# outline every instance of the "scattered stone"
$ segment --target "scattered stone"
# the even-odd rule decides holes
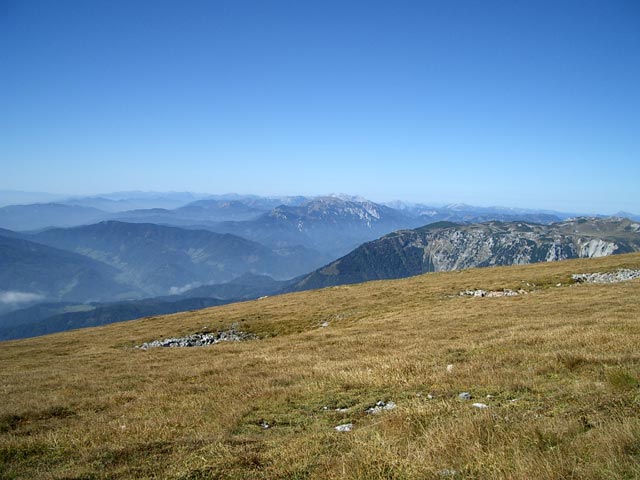
[[[353,426],[353,424],[351,423],[345,423],[347,424],[342,424],[335,427],[335,430],[339,432],[349,432],[352,430]]]
[[[351,409],[349,408],[336,408],[335,411],[338,412],[342,413],[347,412]]]
[[[504,289],[500,291],[487,291],[479,289],[477,290],[467,290],[459,292],[459,296],[485,297],[491,298],[502,297],[510,297],[517,296],[522,294],[526,294],[527,292],[523,290],[516,291],[509,289]]]
[[[494,398],[494,395],[488,394],[486,396],[487,399],[491,399]]]
[[[166,347],[198,347],[211,345],[222,342],[235,342],[249,340],[257,338],[255,335],[236,330],[233,326],[231,329],[225,331],[213,333],[197,333],[186,337],[168,338],[161,340],[155,340],[150,342],[146,342],[136,347],[137,348],[145,350],[149,348]]]
[[[439,470],[438,473],[441,476],[453,476],[457,475],[458,472],[456,470],[450,469],[441,469],[443,470]]]
[[[473,403],[472,406],[473,407],[481,409],[485,409],[490,407],[489,406],[483,403]]]
[[[487,293],[485,290],[478,289],[476,290],[466,290],[459,293],[460,296],[466,296],[481,297],[485,297]]]
[[[430,394],[428,394],[427,397],[429,399],[434,399],[435,397],[434,395]]]
[[[561,287],[562,285],[562,283],[558,283],[557,282],[556,287]]]
[[[329,326],[329,322],[328,321],[324,321],[320,326],[323,328],[325,328]]]
[[[270,426],[265,420],[261,420],[259,423],[260,426],[264,429],[269,429],[270,427]]]
[[[446,368],[446,371],[450,373],[453,371],[454,367],[454,365],[452,364],[448,364]]]
[[[468,392],[461,392],[458,396],[459,399],[464,400],[470,400],[472,397],[470,393]]]
[[[489,297],[510,297],[517,296],[520,294],[517,292],[509,289],[505,289],[502,291],[492,291],[488,292],[486,296]]]
[[[577,283],[593,283],[600,284],[617,283],[632,280],[640,277],[640,270],[624,269],[619,269],[618,271],[601,273],[601,272],[594,273],[576,274],[572,275],[572,279]]]
[[[387,402],[382,401],[378,401],[375,406],[369,408],[365,410],[366,413],[371,414],[376,414],[381,412],[385,410],[391,410],[395,409],[397,405],[395,403],[391,401]]]

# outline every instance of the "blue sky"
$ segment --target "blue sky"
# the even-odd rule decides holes
[[[79,193],[131,190],[185,190],[216,193],[305,194],[345,192],[382,200],[398,199],[436,203],[457,202],[593,212],[640,211],[640,2],[635,0],[473,1],[196,1],[0,0],[0,189]]]

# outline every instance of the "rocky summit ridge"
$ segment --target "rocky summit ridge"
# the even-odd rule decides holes
[[[401,230],[364,244],[347,255],[304,277],[296,285],[294,289],[307,289],[373,280],[407,277],[428,272],[446,271],[482,267],[556,261],[574,258],[590,258],[640,251],[640,223],[623,218],[577,218],[548,225],[523,222],[501,222],[495,221],[470,225],[442,222],[411,230]]]

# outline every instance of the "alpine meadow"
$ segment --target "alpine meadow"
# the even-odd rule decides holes
[[[571,274],[640,268],[640,253],[596,259],[427,274],[412,278],[314,290],[163,317],[156,317],[4,344],[0,352],[4,403],[0,407],[3,475],[7,478],[472,478],[563,479],[638,478],[640,437],[639,400],[640,371],[638,318],[640,279],[616,284],[575,284]],[[135,348],[151,340],[227,330],[235,324],[256,339],[189,348]],[[527,294],[492,298],[461,296],[459,292],[478,289],[523,291]],[[366,413],[379,402],[394,402],[395,409]],[[334,427],[351,423],[352,431],[339,433]],[[472,396],[467,400],[458,397],[465,391]]]

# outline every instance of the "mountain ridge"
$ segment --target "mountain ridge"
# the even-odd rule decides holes
[[[306,251],[288,250],[276,252],[261,244],[232,234],[211,232],[206,230],[193,230],[153,224],[106,221],[97,224],[66,229],[50,229],[32,236],[34,241],[87,256],[112,266],[122,272],[121,279],[152,296],[169,294],[172,288],[181,288],[194,282],[213,283],[231,280],[246,272],[268,274],[280,278],[290,278],[303,273],[316,261],[312,255],[310,260]]]
[[[25,293],[43,301],[78,301],[101,300],[132,294],[133,288],[115,280],[117,271],[112,267],[104,263],[73,252],[45,245],[19,237],[9,237],[0,235],[0,290]]]
[[[362,245],[347,255],[318,269],[297,282],[291,289],[298,290],[384,279],[401,278],[428,272],[455,270],[467,268],[530,263],[576,258],[595,257],[640,250],[640,224],[628,219],[604,218],[580,218],[548,225],[520,222],[490,222],[469,225],[446,222],[431,224],[412,230],[401,230]]]
[[[357,195],[337,194],[313,196],[294,196],[266,197],[234,194],[216,195],[193,194],[189,193],[122,192],[95,196],[62,198],[54,202],[14,205],[0,208],[0,227],[23,231],[31,231],[54,227],[69,227],[109,220],[146,223],[156,223],[189,228],[199,225],[212,231],[221,228],[233,228],[217,225],[222,222],[235,222],[254,221],[261,215],[286,207],[297,208],[313,202],[331,201],[335,203],[356,204],[361,208],[373,204],[393,210],[393,215],[411,218],[414,222],[403,221],[397,228],[412,228],[418,225],[442,220],[459,221],[474,223],[492,220],[513,221],[517,220],[550,223],[578,215],[564,212],[495,206],[483,207],[464,204],[451,204],[437,207],[397,201],[384,203],[376,203]],[[250,223],[244,229],[250,229]]]

